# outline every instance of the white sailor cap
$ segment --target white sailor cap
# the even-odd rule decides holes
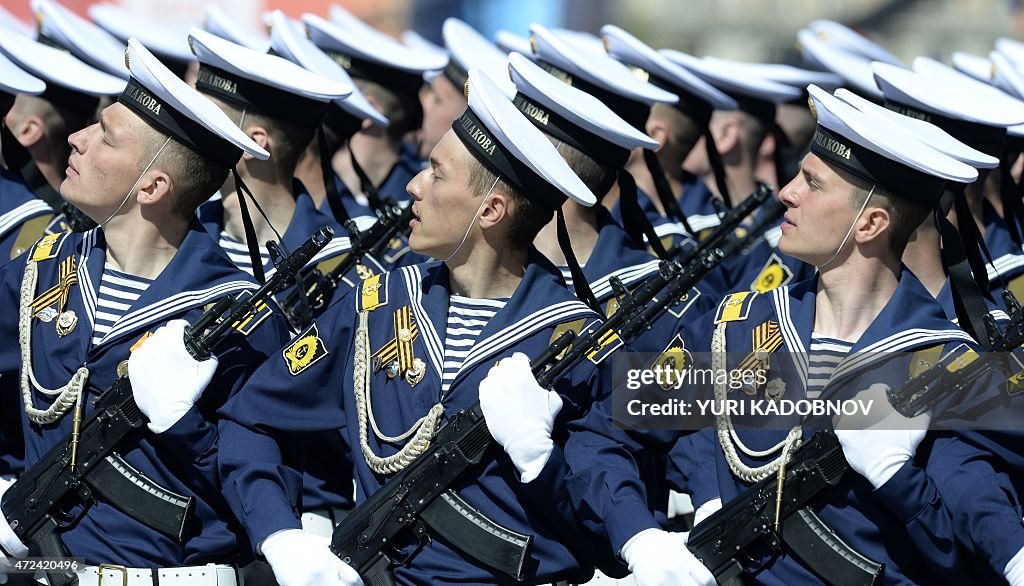
[[[18,94],[39,95],[46,89],[46,85],[44,81],[26,72],[0,52],[0,92],[14,96]]]
[[[197,92],[174,74],[136,39],[130,37],[124,59],[132,75],[118,101],[161,131],[202,155],[230,167],[236,164],[244,152],[262,160],[269,159],[269,153],[251,140],[220,108]]]
[[[827,89],[833,89],[843,86],[842,78],[830,72],[807,69],[784,64],[768,63],[760,63],[736,61],[712,56],[704,56],[702,60],[706,62],[712,67],[725,66],[733,68],[736,72],[746,72],[753,76],[794,87],[801,90],[800,102],[805,105],[804,95],[806,87],[812,84]]]
[[[561,38],[566,42],[583,51],[591,54],[602,55],[606,55],[608,52],[604,43],[603,39],[588,32],[556,27],[549,30]]]
[[[830,164],[885,189],[894,195],[932,207],[938,206],[947,182],[969,183],[977,180],[978,172],[975,168],[938,151],[905,132],[893,132],[892,124],[870,116],[814,85],[808,87],[810,105],[818,124],[810,146],[810,151]]]
[[[22,69],[46,82],[46,88],[41,97],[61,106],[89,117],[95,113],[99,97],[116,95],[125,87],[125,80],[110,75],[90,66],[66,51],[46,45],[5,29],[0,29],[0,51]]]
[[[861,97],[845,88],[840,88],[833,94],[838,98],[853,106],[862,112],[884,123],[890,123],[898,126],[937,150],[978,169],[989,169],[999,166],[999,159],[977,150],[958,140],[937,126],[928,122],[900,114]]]
[[[266,52],[269,47],[269,40],[257,31],[249,31],[239,24],[236,19],[229,16],[225,11],[215,4],[211,4],[207,7],[204,24],[204,29],[210,33],[239,45],[261,52]]]
[[[524,117],[498,86],[479,70],[473,68],[468,75],[468,108],[452,125],[453,131],[470,152],[487,168],[541,206],[552,211],[559,209],[567,198],[584,206],[593,206],[596,202],[595,196],[567,164],[547,137]]]
[[[189,34],[188,41],[200,65],[196,86],[199,91],[247,109],[257,111],[305,128],[315,128],[320,125],[330,102],[344,97],[351,93],[351,85],[312,72],[281,57],[253,50],[226,40],[195,27]]]
[[[825,19],[812,21],[806,28],[814,33],[823,43],[837,47],[849,53],[859,55],[870,61],[879,61],[895,65],[902,66],[903,64],[896,56],[882,46],[850,28],[837,22]]]
[[[8,29],[14,32],[30,38],[35,38],[37,30],[31,24],[24,21],[13,15],[7,8],[0,4],[0,27]]]
[[[601,30],[609,55],[633,69],[635,74],[653,84],[679,95],[679,100],[675,105],[682,110],[699,109],[706,116],[710,110],[733,110],[738,107],[735,100],[687,69],[675,63],[628,32],[614,25],[604,25]]]
[[[990,70],[993,76],[992,83],[994,86],[1001,89],[1015,98],[1020,99],[1024,98],[1024,75],[1018,67],[1008,58],[1002,53],[993,51],[990,55],[990,60],[992,65]]]
[[[134,38],[159,58],[181,78],[184,74],[187,66],[194,58],[187,43],[188,27],[162,22],[155,22],[132,13],[119,6],[108,4],[97,4],[89,7],[89,15],[95,23],[118,39],[125,41],[129,38]]]
[[[623,64],[608,56],[597,55],[579,50],[542,25],[530,24],[531,44],[537,57],[536,61],[544,69],[559,79],[596,97],[636,128],[644,128],[651,106],[655,103],[677,104],[678,96],[637,77]]]
[[[365,25],[361,27],[340,25],[312,14],[304,14],[302,18],[311,40],[348,72],[351,77],[374,81],[393,91],[416,94],[423,83],[422,77],[425,72],[444,68],[447,61],[445,57],[411,48]]]
[[[362,120],[368,119],[378,126],[387,127],[390,121],[368,102],[364,95],[355,85],[346,71],[316,46],[306,37],[300,24],[287,17],[282,11],[276,10],[269,14],[271,48],[278,55],[322,76],[339,81],[351,87],[351,93],[346,97],[335,101],[336,106],[353,118],[342,124],[343,115],[337,115],[329,108],[327,115],[327,124],[338,125],[355,132]]]
[[[712,64],[691,55],[675,50],[665,49],[659,52],[675,63],[689,70],[702,79],[731,96],[737,102],[738,108],[764,120],[774,121],[777,104],[788,102],[804,95],[800,89],[753,75],[748,71],[725,62]]]
[[[125,43],[117,39],[95,24],[79,16],[54,0],[32,0],[32,7],[36,15],[38,26],[38,41],[68,51],[85,62],[110,74],[125,80],[130,76],[124,64]]]
[[[455,18],[449,18],[444,21],[442,29],[442,37],[450,55],[450,59],[443,73],[455,87],[461,90],[464,86],[468,76],[469,69],[476,68],[485,73],[509,95],[515,94],[509,78],[506,57],[496,46],[463,21]]]
[[[843,50],[835,45],[822,42],[813,31],[805,29],[798,32],[797,37],[797,46],[806,61],[834,73],[843,79],[846,85],[863,96],[871,99],[882,100],[882,94],[875,81],[871,67],[871,62],[866,58]]]
[[[432,42],[413,30],[405,30],[400,34],[399,38],[403,44],[415,50],[432,53],[440,59],[444,59],[448,58],[448,53],[446,49]],[[432,70],[424,72],[423,78],[426,83],[430,83],[435,78],[441,74],[443,70]]]
[[[985,57],[961,51],[957,51],[952,54],[951,61],[954,68],[958,71],[979,81],[986,83],[992,83],[993,79],[992,63],[991,60]],[[915,70],[917,70],[915,59]]]
[[[536,57],[533,51],[529,38],[516,34],[506,30],[498,30],[495,34],[495,43],[498,48],[508,53],[517,52],[526,56],[532,60]]]
[[[884,63],[875,62],[873,68],[879,85],[885,97],[886,107],[907,115],[933,123],[963,142],[991,153],[993,148],[1002,143],[1006,127],[1024,122],[1024,103],[998,91],[978,91]]]
[[[579,150],[605,166],[615,168],[624,166],[632,150],[636,148],[654,149],[660,146],[658,142],[632,126],[595,97],[562,82],[545,71],[521,54],[514,53],[508,56],[508,68],[517,91],[513,103],[543,132]]]
[[[1015,62],[1020,63],[1024,62],[1024,42],[1004,37],[1000,37],[995,42],[995,50],[1002,53]]]
[[[996,79],[980,80],[976,78],[929,57],[919,56],[913,60],[913,71],[919,74],[975,91],[983,93],[994,93],[999,95],[1003,94],[997,86],[1002,87]],[[989,60],[989,74],[994,75],[992,64]]]

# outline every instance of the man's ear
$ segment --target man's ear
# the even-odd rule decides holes
[[[776,149],[776,138],[774,133],[767,132],[758,150],[758,156],[767,159],[773,157]]]
[[[479,215],[478,222],[483,229],[497,224],[503,221],[513,213],[514,204],[511,197],[508,194],[494,189],[488,197],[488,201],[484,203]]]
[[[729,116],[722,119],[713,129],[714,136],[717,149],[720,155],[725,156],[734,150],[738,148],[741,140],[742,130],[741,124],[738,118],[733,116]]]
[[[652,117],[648,121],[646,125],[646,131],[649,136],[657,141],[660,145],[655,149],[655,153],[661,151],[667,143],[669,138],[669,130],[666,124],[661,119]]]
[[[151,169],[142,179],[137,188],[137,198],[140,205],[147,206],[154,205],[166,200],[170,197],[173,186],[173,181],[167,173],[158,169]]]
[[[869,206],[864,211],[854,232],[854,236],[858,243],[867,243],[877,239],[884,233],[888,233],[891,238],[891,223],[892,219],[888,211],[882,207]]]
[[[41,117],[35,114],[29,113],[24,116],[10,127],[11,132],[22,146],[26,148],[31,148],[39,143],[46,136],[46,127],[44,122]]]
[[[247,128],[246,132],[253,141],[272,155],[272,150],[273,146],[270,138],[269,133],[265,127],[255,125]],[[243,160],[247,161],[255,158],[249,152],[243,152]]]

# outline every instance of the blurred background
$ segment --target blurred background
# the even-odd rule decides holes
[[[460,17],[490,38],[501,28],[524,36],[530,22],[597,33],[602,24],[616,23],[656,47],[675,48],[689,53],[755,61],[796,62],[794,41],[796,30],[818,17],[838,20],[873,38],[907,61],[921,54],[947,61],[951,52],[959,50],[987,55],[996,36],[1024,37],[1024,8],[1019,0],[121,0],[112,2],[132,11],[170,23],[201,24],[207,4],[216,4],[237,18],[237,22],[254,30],[260,28],[262,12],[279,8],[295,18],[306,11],[326,15],[331,3],[340,4],[369,23],[394,35],[411,28],[433,42],[440,42],[441,23],[449,16]],[[0,5],[17,19],[30,23],[32,18],[27,0],[0,0]],[[63,4],[84,16],[92,0],[63,0]]]

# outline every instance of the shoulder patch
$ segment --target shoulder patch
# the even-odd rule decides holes
[[[685,371],[692,363],[692,357],[689,351],[685,347],[685,343],[681,334],[677,334],[656,360],[654,366],[661,369],[662,374],[658,379],[659,386],[666,391],[672,390],[675,381],[681,380]],[[673,377],[668,376],[668,372],[674,373]]]
[[[931,368],[941,360],[944,344],[940,343],[920,349],[913,353],[909,369],[909,378],[912,379]]]
[[[293,340],[293,342],[282,351],[282,355],[290,374],[296,376],[321,359],[329,354],[324,342],[319,336],[317,325],[313,323]]]
[[[63,243],[71,233],[62,231],[61,233],[50,234],[40,239],[36,244],[32,254],[32,261],[37,262],[54,258],[57,256]]]
[[[590,350],[587,354],[587,359],[595,364],[599,364],[624,344],[621,339],[615,331],[609,331],[600,339],[598,348]]]
[[[387,277],[383,275],[371,275],[363,281],[360,290],[360,294],[357,301],[357,311],[371,311],[379,307],[387,305],[388,300]]]
[[[714,323],[717,324],[744,320],[748,318],[753,299],[759,294],[755,291],[743,291],[727,295],[720,304],[716,313]]]
[[[25,252],[27,250],[45,234],[45,230],[52,219],[53,214],[44,214],[30,219],[24,222],[19,229],[9,257],[13,259]]]
[[[266,302],[259,302],[256,307],[256,311],[244,319],[232,324],[232,327],[246,337],[273,313],[273,311]]]
[[[405,239],[397,236],[389,241],[387,249],[381,255],[381,257],[387,264],[392,265],[396,263],[400,258],[410,251],[410,249]]]
[[[750,288],[755,291],[762,293],[767,292],[789,283],[793,276],[792,270],[784,264],[781,258],[776,253],[772,253],[766,262],[756,279],[750,284]]]

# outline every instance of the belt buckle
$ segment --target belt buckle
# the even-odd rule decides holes
[[[122,575],[121,586],[128,586],[128,572],[126,566],[111,564],[100,564],[98,567],[98,586],[103,586],[104,574],[104,570],[113,570],[121,572]]]

